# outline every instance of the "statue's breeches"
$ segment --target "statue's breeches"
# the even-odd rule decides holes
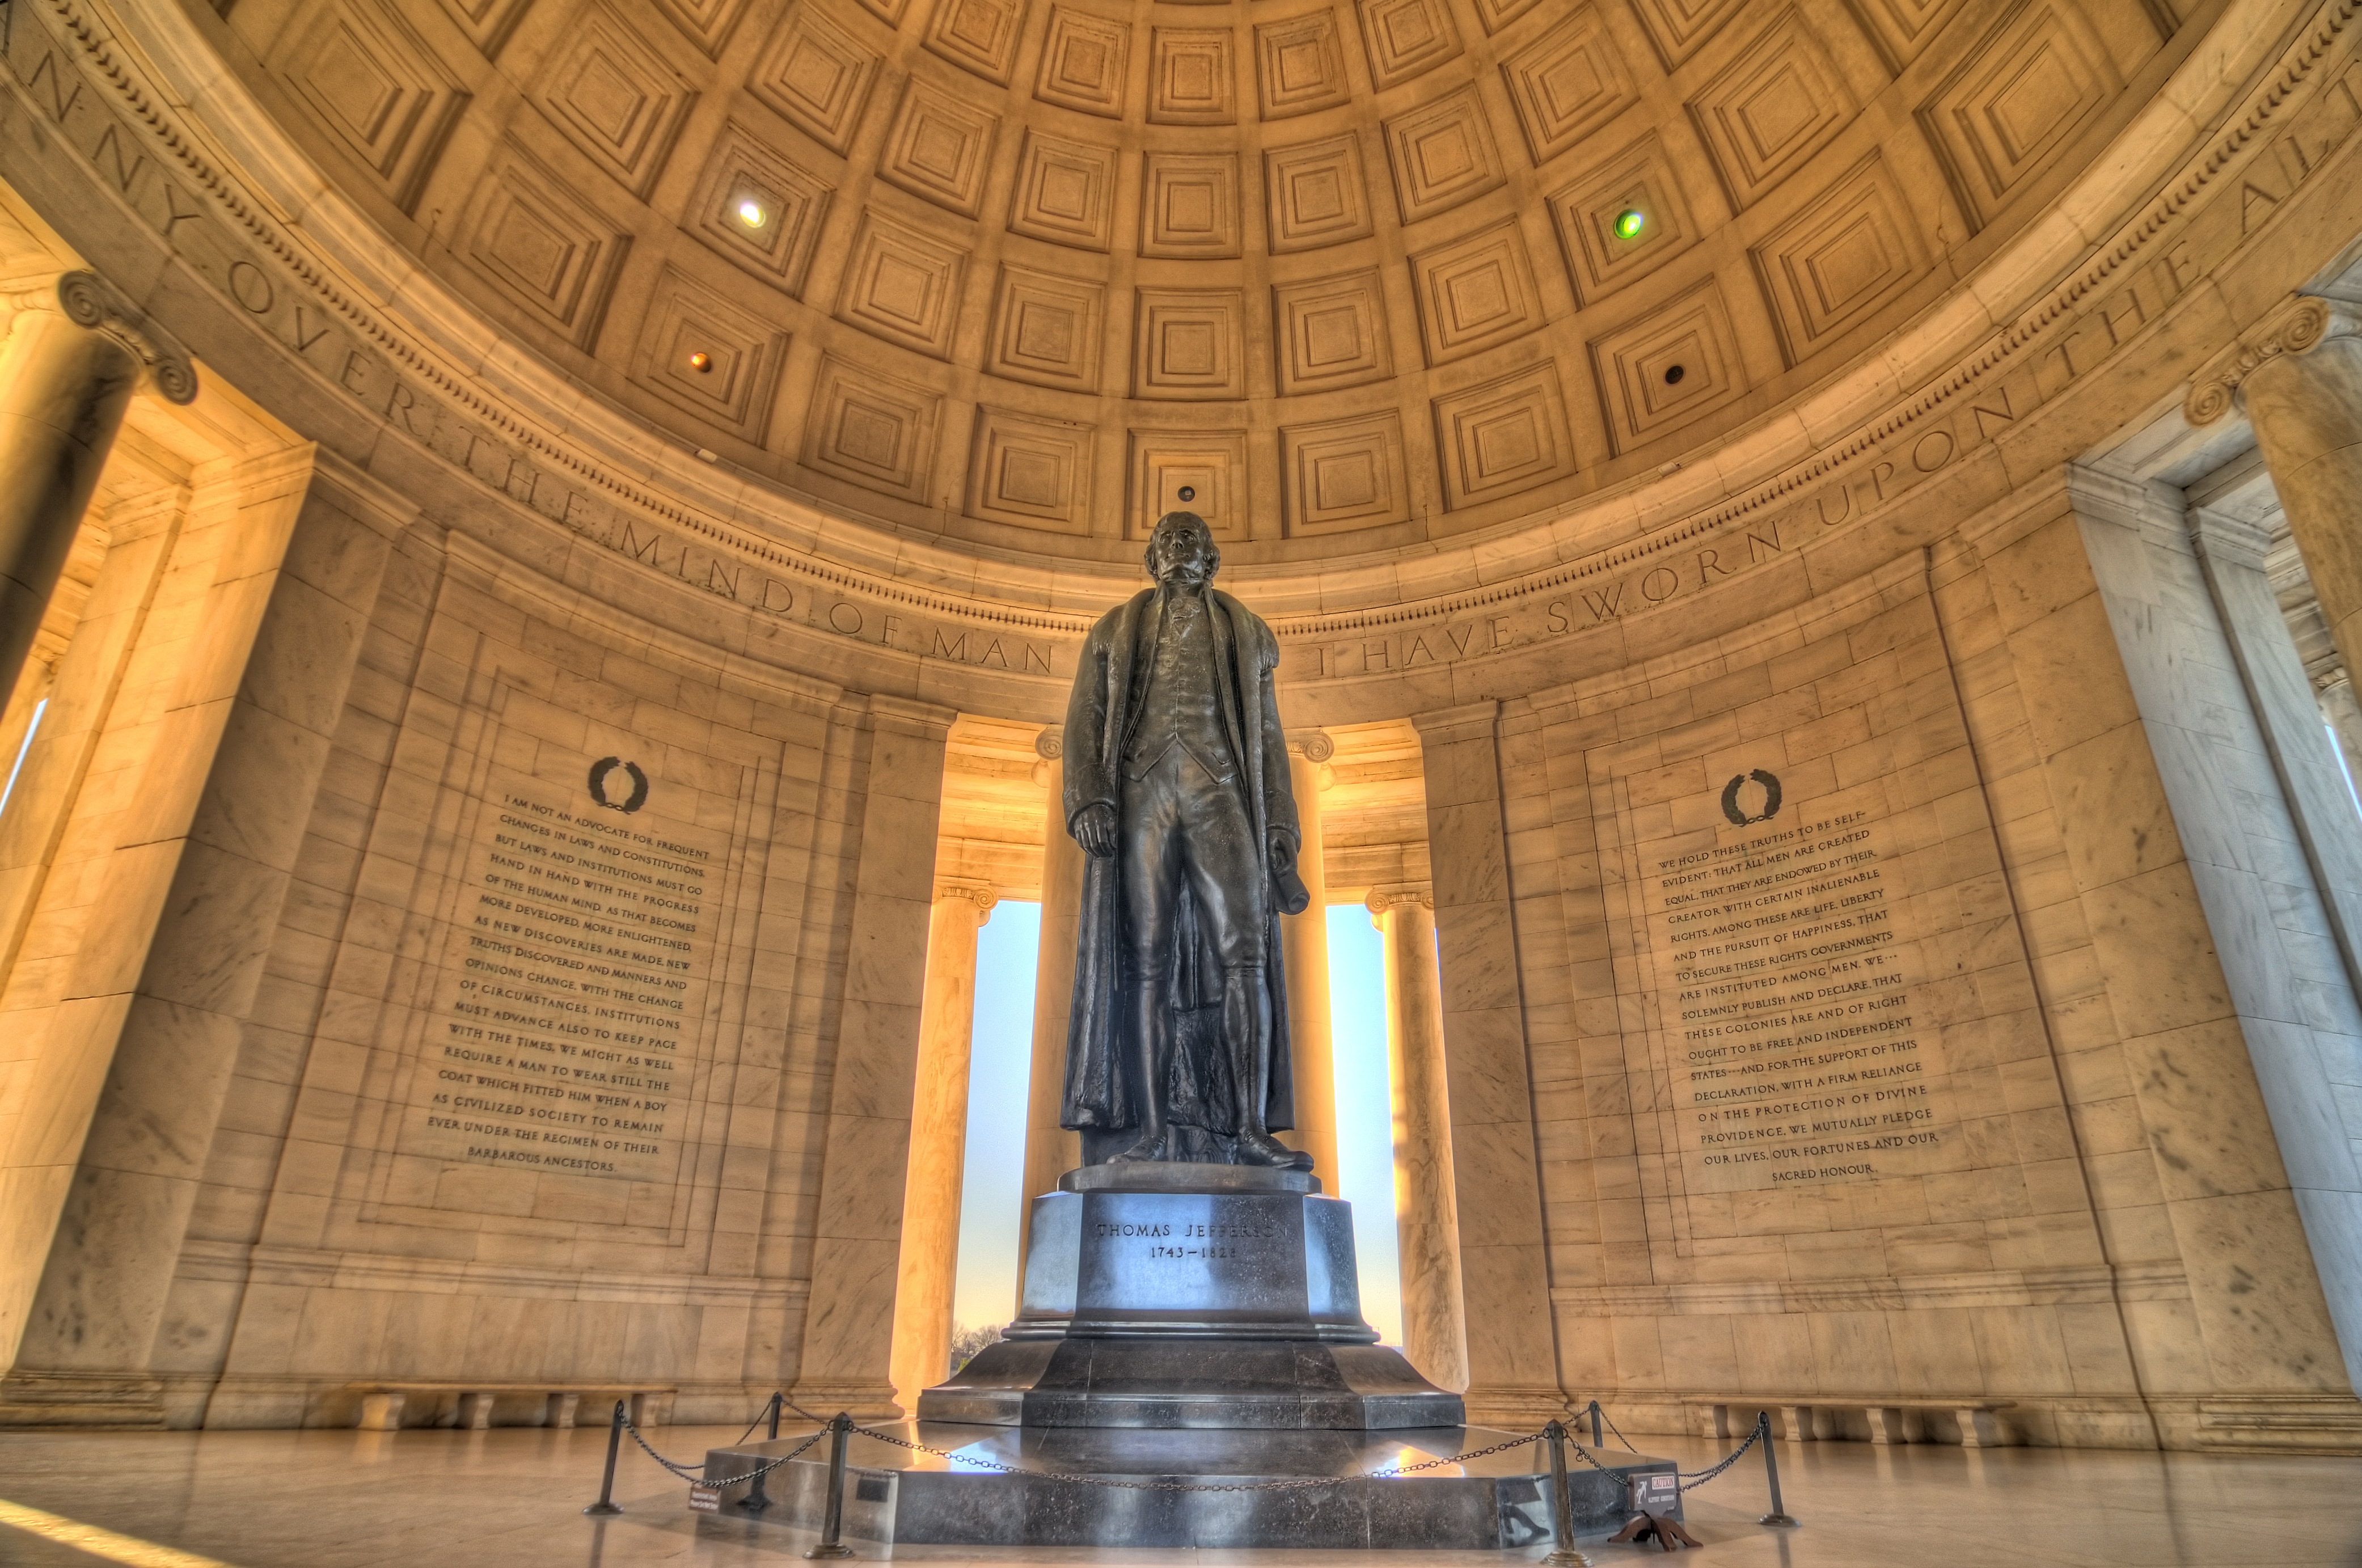
[[[1122,787],[1122,882],[1128,941],[1136,981],[1162,974],[1172,951],[1176,897],[1186,883],[1202,925],[1226,970],[1264,964],[1267,916],[1264,874],[1251,819],[1235,780],[1216,780],[1182,745],[1175,745],[1142,777],[1125,778]]]

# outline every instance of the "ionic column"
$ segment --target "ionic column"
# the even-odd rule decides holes
[[[1035,780],[1044,790],[1044,838],[1041,881],[1043,902],[1038,955],[1020,1230],[1020,1260],[1030,1239],[1031,1205],[1034,1197],[1055,1190],[1060,1175],[1081,1165],[1079,1136],[1059,1126],[1086,855],[1068,833],[1063,808],[1063,731],[1053,725],[1037,736]]]
[[[891,1374],[899,1405],[915,1414],[918,1394],[947,1375],[959,1232],[978,935],[998,899],[992,889],[980,883],[943,880],[936,885],[931,915],[895,1301]]]
[[[2338,744],[2323,734],[2323,704],[2310,682],[2266,569],[2270,531],[2257,523],[2191,507],[2185,519],[2233,657],[2249,698],[2303,853],[2311,865],[2337,943],[2346,956],[2349,978],[2362,987],[2362,840],[2355,834],[2355,805],[2337,756]]]
[[[2246,414],[2343,665],[2351,675],[2362,667],[2362,531],[2355,525],[2362,512],[2362,326],[2331,301],[2300,295],[2196,378],[2184,412],[2192,425],[2206,425],[2237,405]]]
[[[2318,690],[2316,697],[2323,719],[2335,736],[2346,770],[2357,787],[2362,787],[2362,703],[2357,701],[2349,671]]]
[[[1499,703],[1488,699],[1451,710],[1413,715],[1421,746],[1431,879],[1434,892],[1451,1135],[1451,1165],[1464,1295],[1483,1306],[1482,1317],[1469,1320],[1467,1401],[1473,1421],[1528,1430],[1562,1411],[1548,1254],[1499,751]]]
[[[189,403],[195,393],[194,374],[176,350],[158,351],[154,334],[135,327],[136,315],[93,273],[67,272],[47,288],[0,297],[0,304],[14,312],[0,354],[0,702],[15,686],[145,361],[155,368],[158,389],[173,403]]]
[[[1316,1171],[1332,1192],[1339,1179],[1320,799],[1326,765],[1335,750],[1332,740],[1317,728],[1287,735],[1290,778],[1301,836],[1296,868],[1310,894],[1310,902],[1301,915],[1281,917],[1293,1085],[1294,1131],[1282,1141],[1313,1155]]]
[[[895,1287],[899,1281],[903,1202],[893,1187],[907,1177],[919,1079],[920,1021],[926,1003],[923,970],[905,961],[925,943],[932,920],[944,757],[955,711],[884,694],[847,695],[844,713],[867,732],[866,782],[854,804],[860,828],[845,939],[849,953],[827,1088],[828,1104],[810,1266],[811,1287],[791,1399],[810,1409],[849,1411],[859,1419],[888,1416],[897,1408],[893,1377]]]
[[[1412,885],[1373,889],[1364,902],[1383,939],[1389,1061],[1391,1069],[1395,1187],[1405,1353],[1433,1384],[1463,1392],[1469,1384],[1465,1313],[1460,1260],[1440,992],[1431,888]]]

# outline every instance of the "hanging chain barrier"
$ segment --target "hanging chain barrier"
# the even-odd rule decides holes
[[[758,1480],[800,1456],[817,1442],[825,1431],[814,1433],[790,1453],[743,1474],[724,1478],[708,1479],[701,1467],[693,1469],[675,1463],[654,1450],[626,1414],[622,1423],[641,1449],[653,1460],[676,1476],[700,1485],[726,1486]]]
[[[1591,1420],[1595,1448],[1604,1446],[1600,1426],[1604,1422],[1607,1431],[1613,1433],[1621,1446],[1628,1452],[1639,1452],[1606,1413],[1599,1401],[1595,1399],[1590,1402],[1586,1411]]]
[[[1595,1399],[1583,1413],[1593,1424],[1595,1441],[1590,1449],[1573,1441],[1565,1425],[1554,1419],[1539,1430],[1469,1452],[1349,1474],[1231,1483],[1201,1483],[1172,1478],[1140,1480],[1039,1471],[985,1458],[971,1452],[942,1450],[879,1429],[856,1426],[844,1412],[831,1418],[817,1417],[776,1392],[741,1434],[741,1443],[767,1419],[772,1441],[776,1441],[782,1410],[790,1411],[819,1428],[789,1452],[737,1476],[709,1478],[702,1468],[679,1464],[654,1450],[630,1417],[624,1400],[615,1405],[601,1500],[584,1512],[621,1513],[611,1499],[618,1439],[626,1430],[647,1456],[673,1475],[706,1489],[750,1485],[745,1507],[758,1510],[769,1507],[763,1478],[799,1458],[825,1437],[832,1437],[832,1471],[844,1468],[846,1440],[855,1435],[959,1465],[1027,1478],[1123,1491],[1224,1494],[1304,1491],[1368,1479],[1389,1479],[1464,1463],[1534,1444],[1544,1445],[1554,1471],[1553,1503],[1564,1490],[1564,1452],[1571,1450],[1586,1466],[1628,1484],[1629,1479],[1594,1456],[1602,1422],[1629,1452],[1637,1452]],[[1706,1469],[1677,1473],[1682,1494],[1705,1485],[1726,1473],[1760,1442],[1763,1442],[1772,1509],[1761,1523],[1794,1525],[1783,1509],[1767,1412],[1759,1412],[1756,1424],[1738,1448]]]
[[[758,1509],[769,1506],[761,1484],[767,1475],[800,1457],[826,1434],[825,1429],[813,1434],[788,1454],[740,1475],[708,1480],[701,1467],[692,1469],[668,1459],[651,1446],[629,1415],[626,1401],[618,1398],[613,1408],[601,1495],[597,1501],[584,1508],[583,1513],[600,1517],[618,1515],[624,1511],[612,1498],[621,1436],[626,1431],[649,1457],[673,1475],[697,1485],[722,1487],[752,1483],[746,1506]],[[743,1442],[767,1417],[771,1440],[776,1441],[783,1395],[775,1394],[749,1424],[739,1441]]]
[[[1679,1489],[1683,1493],[1710,1483],[1727,1471],[1768,1434],[1768,1413],[1759,1412],[1758,1422],[1738,1447],[1708,1468],[1695,1472],[1677,1472],[1682,1484]],[[1595,1458],[1590,1451],[1576,1444],[1574,1453],[1593,1468],[1607,1474],[1616,1473]],[[1606,1418],[1597,1402],[1594,1400],[1584,1414],[1602,1419]],[[1616,1434],[1629,1452],[1638,1452],[1617,1430]],[[1616,1430],[1611,1419],[1606,1423],[1609,1430]]]
[[[1711,1482],[1731,1467],[1765,1435],[1769,1419],[1761,1419],[1738,1448],[1707,1469],[1693,1473],[1681,1473],[1682,1491],[1685,1492]]]

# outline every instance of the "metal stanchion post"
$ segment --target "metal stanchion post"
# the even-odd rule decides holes
[[[774,1441],[778,1441],[784,1396],[782,1392],[774,1392],[769,1404],[767,1439]]]
[[[1603,1411],[1598,1400],[1590,1401],[1588,1411],[1592,1434],[1592,1448],[1596,1449],[1604,1446],[1602,1428]]]
[[[803,1554],[808,1559],[837,1559],[853,1557],[853,1551],[840,1541],[847,1447],[853,1426],[849,1414],[841,1411],[829,1422],[832,1442],[826,1488],[822,1541]]]
[[[1591,1568],[1590,1560],[1574,1547],[1572,1521],[1572,1496],[1564,1450],[1568,1433],[1562,1423],[1553,1419],[1542,1429],[1551,1467],[1553,1549],[1542,1561],[1546,1568]]]
[[[1759,1411],[1756,1436],[1764,1452],[1771,1507],[1771,1511],[1760,1518],[1759,1522],[1766,1526],[1795,1528],[1800,1522],[1784,1511],[1777,1471],[1775,1447],[1771,1436],[1768,1411]]]
[[[625,1403],[619,1398],[614,1406],[601,1493],[598,1500],[582,1510],[583,1514],[601,1517],[619,1515],[625,1511],[612,1502],[612,1493],[620,1450],[620,1443],[625,1414]]]

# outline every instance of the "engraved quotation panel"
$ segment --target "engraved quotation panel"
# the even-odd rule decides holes
[[[1649,991],[1670,1093],[1665,1112],[1688,1191],[1725,1193],[1960,1169],[1967,1163],[1939,1030],[1916,986],[1923,978],[1918,944],[1897,940],[1897,918],[1912,897],[1898,864],[1893,823],[1867,804],[1883,795],[1879,789],[1848,792],[1860,805],[1772,801],[1778,776],[1758,769],[1726,787],[1735,815],[1760,815],[1768,803],[1783,809],[1768,821],[1716,827],[1713,847],[1673,853],[1674,842],[1639,843]]]
[[[713,975],[727,836],[689,823],[579,810],[546,781],[495,768],[478,810],[424,1056],[414,1068],[398,1141],[402,1153],[431,1158],[649,1182],[677,1180],[688,1138],[699,1043]],[[617,805],[645,803],[646,774],[603,767],[602,790]]]
[[[1584,724],[1587,839],[1574,880],[1595,880],[1610,963],[1578,980],[1579,1008],[1603,1037],[1585,1044],[1597,1136],[1630,1150],[1650,1246],[1666,1262],[1749,1252],[1817,1269],[1838,1231],[1885,1225],[2021,1234],[2074,1198],[2044,1191],[2071,1142],[2049,1034],[1925,566],[1902,559],[1726,642],[1722,659],[1638,687],[1617,684]],[[1941,1273],[1980,1266],[1943,1242],[1894,1272]],[[1639,742],[1615,738],[1643,707],[1681,716]],[[1841,1253],[1845,1275],[1884,1272]],[[1768,527],[1748,549],[1775,547]],[[1639,580],[1641,602],[1665,592]],[[1826,1189],[1856,1184],[1858,1199]]]

